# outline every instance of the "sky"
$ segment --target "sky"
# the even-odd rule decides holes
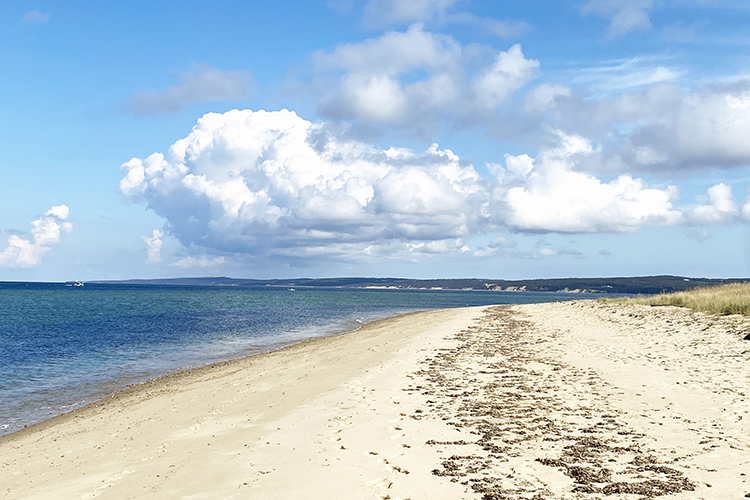
[[[204,276],[259,278],[358,276],[429,278],[481,277],[507,279],[674,274],[697,277],[750,277],[750,5],[744,0],[586,0],[576,1],[384,0],[127,2],[18,0],[0,9],[0,281],[51,281]]]

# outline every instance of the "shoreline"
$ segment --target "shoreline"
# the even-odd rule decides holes
[[[655,308],[576,301],[424,311],[374,321],[353,332],[309,340],[267,353],[201,367],[140,384],[91,405],[0,438],[0,499],[105,498],[251,498],[529,499],[562,500],[606,498],[627,500],[645,497],[724,499],[744,497],[750,490],[750,438],[747,433],[750,408],[746,395],[750,345],[734,332],[739,318],[716,318],[667,307]]]
[[[403,298],[395,301],[388,295],[366,290],[359,290],[367,299],[363,308],[349,312],[345,309],[361,302],[349,292],[343,293],[345,306],[338,310],[334,299],[324,293],[329,306],[320,308],[313,319],[300,316],[279,329],[273,321],[257,327],[250,325],[250,332],[231,333],[222,341],[220,332],[207,331],[207,338],[190,340],[190,329],[176,327],[168,341],[153,344],[136,342],[132,349],[113,335],[104,335],[100,346],[91,353],[92,370],[87,369],[88,362],[81,356],[67,357],[58,363],[57,350],[65,348],[54,343],[43,349],[35,362],[16,370],[11,369],[2,380],[10,389],[0,394],[1,421],[0,435],[6,435],[102,399],[131,385],[190,368],[270,351],[305,339],[337,334],[358,329],[364,323],[407,312],[439,308],[481,305],[509,301],[514,302],[558,300],[573,298],[572,294],[563,296],[551,293],[515,294],[511,297],[489,296],[485,293],[443,291],[435,292],[395,292]],[[124,351],[125,358],[107,355],[106,343]],[[83,334],[74,328],[71,337],[80,344]],[[420,296],[415,300],[403,300],[404,293],[414,293]],[[119,331],[120,326],[112,323],[105,331]],[[184,349],[175,350],[171,347],[184,341]],[[71,348],[87,352],[87,347],[80,345]],[[151,325],[138,325],[133,331],[141,328],[148,330]],[[58,334],[61,340],[67,337],[62,328]],[[29,369],[36,363],[38,370]],[[168,331],[172,326],[161,325]],[[131,300],[127,293],[123,300]]]
[[[85,411],[91,407],[101,406],[108,403],[110,399],[116,400],[127,395],[137,393],[142,390],[146,392],[149,385],[174,384],[179,384],[181,379],[189,379],[193,376],[199,376],[202,372],[225,368],[229,365],[242,362],[258,356],[262,356],[321,340],[342,336],[355,333],[369,325],[399,317],[427,311],[413,311],[404,313],[398,313],[362,323],[354,319],[357,324],[356,328],[339,331],[333,333],[310,337],[305,339],[288,341],[272,344],[266,349],[225,360],[210,362],[197,366],[185,366],[151,376],[147,375],[145,379],[127,384],[92,401],[16,430],[6,434],[0,434],[0,447],[3,443],[5,438],[62,423],[75,414]],[[107,383],[116,386],[121,386],[114,380]]]
[[[317,333],[306,338],[278,341],[264,345],[256,350],[245,349],[232,354],[228,359],[222,359],[215,361],[208,361],[203,364],[189,365],[146,373],[137,374],[101,382],[101,387],[112,387],[115,389],[103,389],[82,395],[80,400],[67,401],[65,406],[70,408],[53,414],[42,419],[16,429],[8,433],[0,428],[0,444],[4,437],[32,428],[71,413],[79,411],[135,387],[186,372],[224,363],[232,362],[277,351],[313,340],[337,336],[355,332],[369,324],[403,315],[423,311],[419,310],[407,312],[391,312],[384,316],[368,320],[350,319],[336,327],[331,326],[335,323],[318,325],[325,333]],[[69,387],[65,389],[73,391],[76,387]],[[319,331],[314,328],[304,331]],[[42,409],[37,409],[40,414]]]

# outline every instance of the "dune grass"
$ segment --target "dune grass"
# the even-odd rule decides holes
[[[616,302],[627,304],[658,305],[669,305],[689,308],[693,311],[719,315],[732,315],[737,314],[750,316],[750,283],[745,282],[711,287],[700,287],[688,291],[645,296],[611,299]]]

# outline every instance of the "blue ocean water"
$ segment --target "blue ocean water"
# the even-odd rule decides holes
[[[244,287],[90,284],[80,287],[54,283],[0,283],[0,436],[89,403],[134,383],[177,370],[266,351],[306,339],[353,330],[365,322],[409,311],[493,304],[543,302],[595,297],[584,294],[424,290],[401,290]]]

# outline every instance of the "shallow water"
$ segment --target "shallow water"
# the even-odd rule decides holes
[[[361,323],[405,312],[430,309],[496,304],[538,302],[590,298],[595,295],[578,294],[511,292],[346,289],[243,287],[88,284],[83,287],[36,283],[0,283],[0,436],[91,402],[131,384],[186,367],[191,367],[266,351],[306,339],[356,329]]]

